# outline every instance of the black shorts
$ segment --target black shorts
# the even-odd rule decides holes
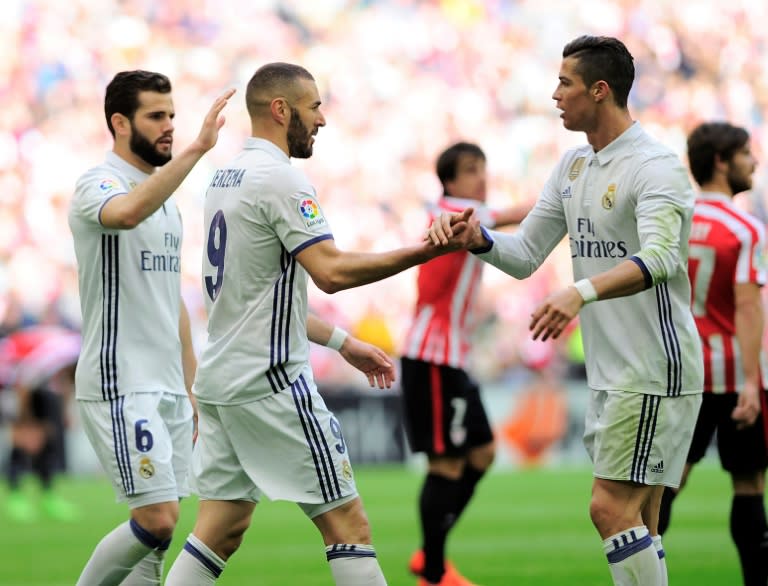
[[[736,422],[731,418],[731,414],[737,403],[738,395],[734,393],[724,394],[704,393],[702,403],[687,460],[688,464],[695,464],[703,458],[716,430],[717,432],[717,447],[723,469],[733,474],[750,474],[765,469],[768,465],[768,448],[764,420],[766,413],[766,393],[763,392],[762,400],[763,410],[753,426],[740,430],[736,430]]]
[[[463,370],[402,357],[401,362],[401,383],[406,432],[412,452],[424,452],[431,456],[463,456],[469,449],[492,442],[493,433],[480,397],[479,388]]]

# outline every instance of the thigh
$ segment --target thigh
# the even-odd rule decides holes
[[[330,503],[357,494],[351,463],[339,421],[328,409],[313,382],[310,371],[306,370],[291,387],[265,398],[246,404],[219,408],[221,419],[241,467],[256,487],[272,500],[285,500],[307,504]]]
[[[78,404],[84,429],[103,468],[111,480],[119,502],[128,502],[133,507],[179,499],[174,467],[172,438],[159,410],[163,392],[130,394],[108,401],[95,401],[79,400]]]
[[[220,412],[224,407],[198,402],[198,437],[193,449],[190,471],[190,483],[194,492],[203,500],[220,501],[245,501],[258,502],[261,493],[244,469],[233,445],[233,441],[249,441],[245,433],[223,420]],[[239,405],[231,408],[237,409]]]
[[[486,444],[493,440],[493,433],[477,386],[463,370],[409,359],[402,359],[402,382],[406,428],[411,450],[415,452],[424,452],[431,456],[462,457],[471,448]]]
[[[593,396],[587,418],[587,429],[585,434],[594,466],[594,475],[599,478],[653,485],[679,486],[701,400],[701,395],[687,395],[676,397],[666,397],[619,391],[592,391]]]
[[[728,416],[735,405],[736,396],[716,395],[706,392],[702,398],[702,403],[696,423],[690,449],[688,453],[687,462],[691,464],[696,464],[704,457],[715,433],[724,418]]]
[[[188,476],[193,446],[193,409],[188,397],[184,395],[165,394],[159,405],[159,411],[166,425],[172,446],[172,465],[179,496],[189,496]]]
[[[768,465],[768,457],[766,445],[766,438],[763,418],[767,415],[763,411],[753,425],[742,429],[737,429],[737,425],[730,415],[736,403],[735,394],[733,404],[729,410],[723,410],[723,416],[717,431],[718,450],[722,466],[726,471],[736,475],[750,475],[765,469]]]

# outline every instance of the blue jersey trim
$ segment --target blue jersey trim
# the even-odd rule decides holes
[[[629,260],[633,261],[640,269],[643,274],[644,278],[644,289],[648,289],[653,286],[653,280],[652,276],[650,272],[647,268],[644,262],[639,257],[635,256],[630,256]]]
[[[484,226],[480,226],[480,229],[485,239],[489,241],[489,245],[472,249],[469,249],[469,252],[473,254],[481,254],[489,252],[492,248],[494,244],[494,241],[490,234]]]
[[[98,211],[97,218],[99,224],[103,226],[102,220],[101,219],[102,211],[105,206],[109,201],[115,197],[122,195],[125,195],[129,192],[123,192],[121,193],[113,194],[104,200],[100,206]]]
[[[296,255],[308,247],[317,243],[318,242],[329,239],[334,239],[332,234],[322,234],[305,242],[297,247],[292,251],[291,250],[291,255],[295,256]]]

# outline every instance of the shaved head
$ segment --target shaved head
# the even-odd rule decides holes
[[[248,83],[246,94],[246,105],[248,112],[251,117],[259,116],[268,111],[269,104],[276,98],[283,97],[293,104],[305,92],[298,80],[305,80],[314,81],[314,77],[303,67],[287,63],[277,62],[265,65],[259,68]]]

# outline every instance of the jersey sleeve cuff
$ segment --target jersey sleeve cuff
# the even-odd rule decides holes
[[[480,229],[484,237],[489,243],[488,245],[476,248],[470,249],[469,248],[469,252],[473,254],[481,254],[489,252],[493,247],[494,241],[490,234],[485,227],[481,225]]]
[[[647,289],[651,288],[653,285],[653,279],[651,274],[642,259],[637,256],[633,256],[628,259],[635,263],[640,269],[643,274],[644,278],[644,288]]]

